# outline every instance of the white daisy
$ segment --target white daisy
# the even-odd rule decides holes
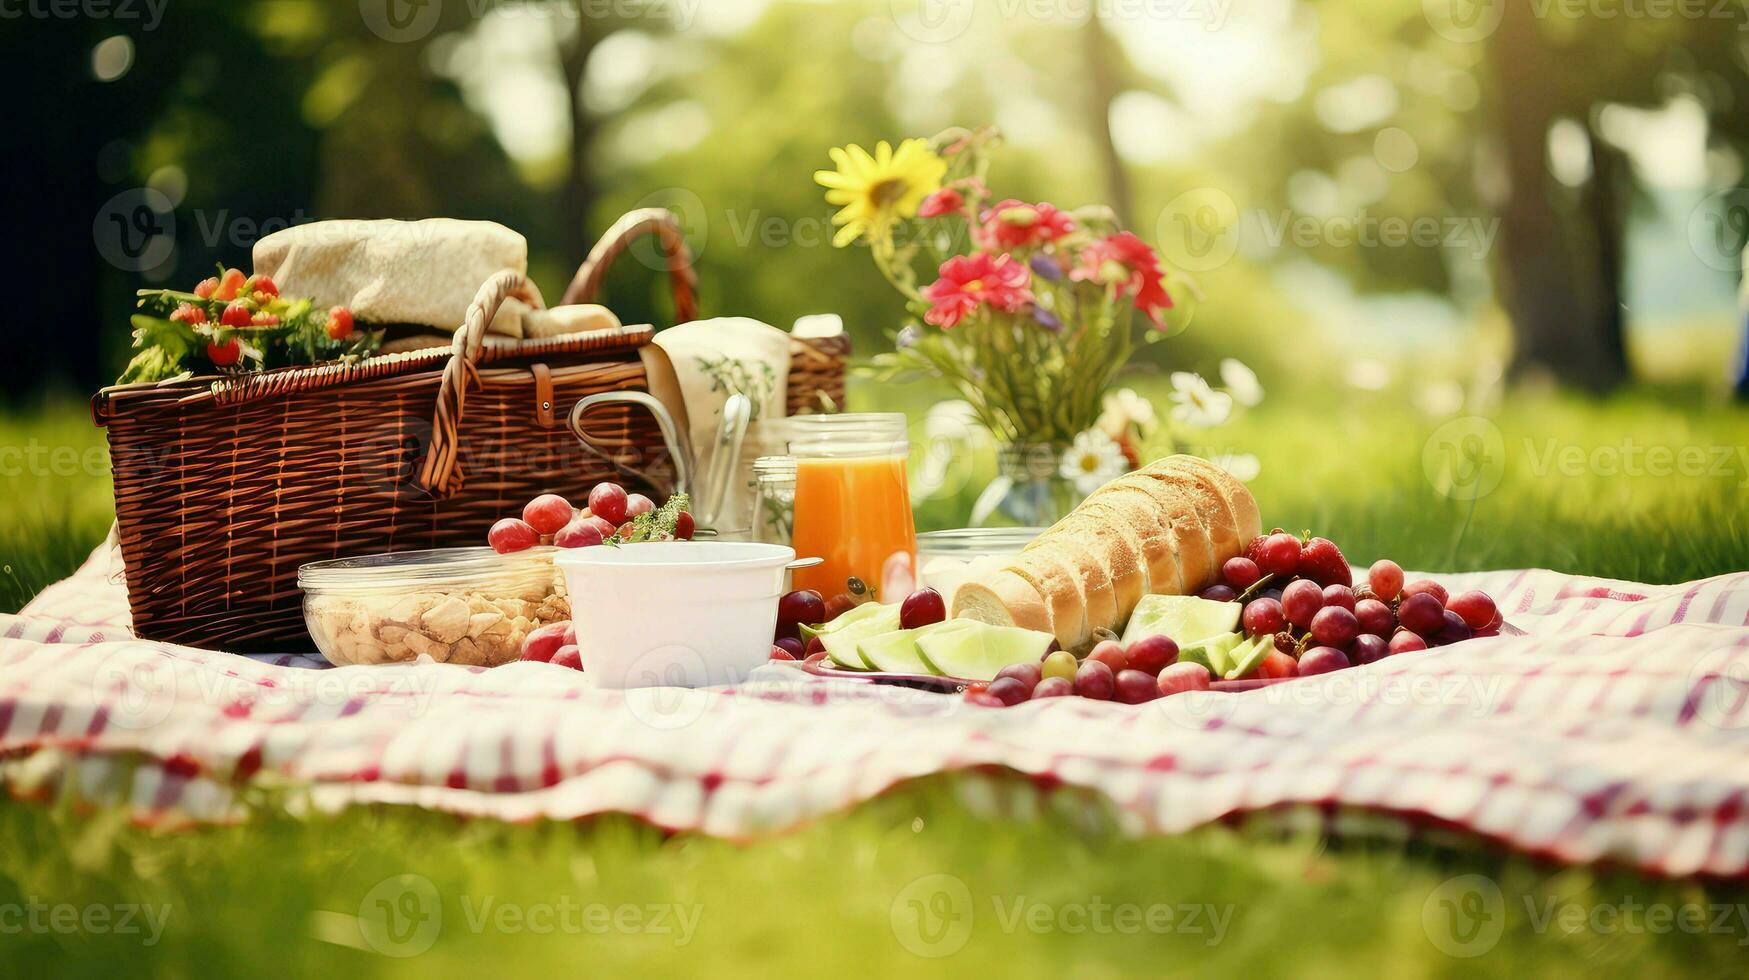
[[[1239,404],[1249,407],[1259,405],[1264,397],[1264,392],[1255,373],[1245,364],[1234,358],[1225,358],[1220,362],[1219,371],[1225,388]]]
[[[1132,424],[1145,439],[1158,427],[1158,418],[1152,403],[1132,389],[1124,388],[1106,395],[1103,400],[1103,410],[1096,426],[1113,439],[1120,439]]]
[[[1174,420],[1186,425],[1205,428],[1221,425],[1230,415],[1234,397],[1224,391],[1215,390],[1199,375],[1189,372],[1172,372],[1171,379],[1174,390],[1169,397],[1175,403],[1171,415]]]
[[[1209,461],[1225,470],[1234,477],[1242,482],[1249,482],[1258,476],[1261,468],[1259,459],[1253,454],[1236,454],[1228,453],[1212,457]]]
[[[1060,466],[1060,475],[1072,482],[1080,494],[1089,494],[1127,471],[1127,463],[1118,444],[1097,427],[1077,434],[1072,445],[1063,455]]]

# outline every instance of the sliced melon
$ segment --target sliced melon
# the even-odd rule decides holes
[[[1255,673],[1269,653],[1276,648],[1273,634],[1248,639],[1236,646],[1229,654],[1232,665],[1230,670],[1224,675],[1224,679],[1233,680],[1244,679]]]
[[[1206,639],[1233,632],[1238,624],[1242,606],[1236,602],[1221,602],[1190,596],[1150,595],[1143,598],[1132,615],[1121,641],[1126,647],[1147,636],[1162,635],[1171,638],[1182,648]]]
[[[1179,662],[1192,662],[1202,664],[1215,679],[1223,679],[1233,667],[1232,653],[1239,645],[1243,638],[1239,633],[1224,633],[1181,647],[1178,658]]]
[[[921,659],[931,672],[938,675],[976,680],[991,680],[1004,667],[1019,663],[1036,663],[1044,657],[1054,639],[1049,633],[1013,627],[1004,627],[970,621],[964,628],[937,631],[918,637],[918,648]]]
[[[799,624],[799,633],[804,644],[816,636],[823,636],[853,624],[867,618],[881,613],[883,605],[874,601],[854,606],[832,621],[816,627],[805,624]]]
[[[830,659],[839,666],[859,670],[869,669],[857,652],[857,645],[860,641],[882,634],[897,632],[900,628],[900,606],[870,603],[865,607],[872,607],[874,611],[847,622],[843,621],[858,610],[852,610],[830,624],[831,630],[819,635]]]
[[[860,641],[857,645],[857,653],[870,670],[908,674],[928,674],[933,673],[922,659],[918,645],[922,637],[969,628],[974,624],[967,620],[948,620],[916,629],[881,634]]]

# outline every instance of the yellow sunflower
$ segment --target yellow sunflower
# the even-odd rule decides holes
[[[903,141],[895,151],[886,140],[879,143],[873,156],[857,144],[829,150],[837,169],[816,171],[815,181],[827,189],[827,202],[842,207],[831,220],[840,227],[833,244],[841,248],[870,232],[888,228],[894,219],[914,217],[922,200],[939,188],[947,164],[930,149],[926,140],[914,138]]]

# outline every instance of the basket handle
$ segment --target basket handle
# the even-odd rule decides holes
[[[642,208],[626,213],[598,240],[564,292],[560,305],[588,303],[594,300],[610,267],[639,237],[655,234],[664,255],[675,306],[676,323],[686,323],[698,319],[697,279],[681,225],[673,212],[662,208]]]
[[[479,384],[477,367],[485,348],[484,341],[486,330],[505,301],[513,296],[538,309],[544,306],[539,290],[524,274],[507,268],[495,274],[481,285],[454,337],[452,355],[444,370],[436,405],[430,447],[415,477],[415,484],[424,491],[439,497],[447,497],[460,489],[464,478],[459,459],[459,428],[469,383]]]

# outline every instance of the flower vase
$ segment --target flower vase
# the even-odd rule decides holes
[[[1066,448],[1050,444],[1002,445],[997,452],[998,474],[981,493],[974,504],[970,522],[972,527],[1049,527],[1071,511],[1085,498],[1073,482],[1062,475],[1061,462]]]

